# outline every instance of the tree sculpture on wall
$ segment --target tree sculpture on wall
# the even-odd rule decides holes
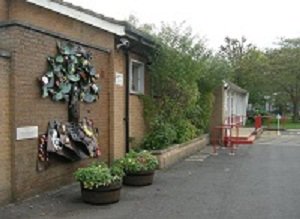
[[[69,103],[69,120],[72,121],[78,122],[79,118],[79,101],[89,103],[96,101],[99,96],[99,88],[95,81],[100,77],[91,63],[92,58],[91,54],[82,47],[67,42],[57,43],[58,53],[55,57],[48,57],[48,61],[49,65],[48,70],[41,79],[42,83],[42,96],[45,98],[50,97],[55,101],[65,101]]]
[[[49,155],[55,155],[70,161],[74,161],[90,157],[97,157],[101,155],[96,135],[98,133],[94,127],[93,121],[86,118],[79,122],[79,102],[92,103],[98,99],[100,90],[96,82],[99,76],[91,63],[92,57],[91,53],[87,52],[83,47],[66,42],[57,43],[58,53],[55,57],[48,57],[48,71],[41,77],[42,91],[42,98],[50,97],[54,101],[60,101],[67,102],[69,106],[69,123],[64,123],[57,121],[49,121],[47,133],[41,136],[38,148],[38,170],[44,170],[48,165]]]

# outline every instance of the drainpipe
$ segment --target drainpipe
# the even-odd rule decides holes
[[[128,153],[130,148],[129,147],[129,116],[129,74],[130,70],[129,57],[129,51],[130,43],[127,38],[122,38],[119,40],[119,44],[117,44],[117,49],[121,49],[124,51],[125,57],[126,72],[125,79],[125,119],[124,117],[125,125],[125,145],[126,153]]]
[[[129,112],[129,74],[130,70],[129,57],[129,52],[127,48],[125,51],[126,69],[126,80],[125,84],[126,88],[125,101],[125,129],[126,149],[126,153],[130,152],[129,151],[129,117],[130,119]]]

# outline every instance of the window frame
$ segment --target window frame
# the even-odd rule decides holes
[[[129,78],[130,94],[140,94],[140,95],[144,94],[145,90],[145,64],[142,62],[138,60],[134,59],[130,59],[130,67]],[[141,70],[139,72],[139,76],[138,74],[139,79],[138,80],[138,86],[137,84],[138,89],[137,90],[133,90],[132,88],[133,82],[133,64],[137,64],[140,65]]]

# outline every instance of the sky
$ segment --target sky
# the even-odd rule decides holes
[[[66,0],[69,2],[119,20],[125,20],[131,14],[138,18],[141,23],[152,23],[159,26],[162,21],[170,24],[174,22],[180,23],[184,21],[193,28],[194,33],[207,40],[208,47],[217,50],[223,43],[226,36],[237,38],[246,37],[248,42],[253,44],[262,49],[272,47],[274,47],[276,42],[281,38],[293,38],[300,37],[300,12],[300,0],[180,0],[152,0],[148,1],[126,0],[107,0],[103,1],[95,0]]]

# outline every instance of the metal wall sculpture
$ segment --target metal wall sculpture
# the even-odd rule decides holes
[[[91,63],[92,57],[91,53],[85,50],[83,47],[66,42],[57,42],[58,54],[54,57],[48,57],[48,70],[41,79],[42,85],[42,94],[43,98],[49,97],[56,101],[66,101],[69,105],[69,121],[74,121],[79,122],[78,102],[92,103],[96,101],[99,96],[100,87],[95,83],[99,76]]]
[[[77,123],[61,123],[57,121],[53,121],[49,122],[48,127],[48,132],[40,137],[40,143],[38,147],[38,170],[41,171],[45,169],[49,164],[49,160],[51,156],[55,156],[55,157],[68,162],[72,162],[91,157],[92,158],[101,156],[100,150],[97,141],[97,129],[95,129],[92,121],[86,118],[84,118],[81,122]]]
[[[82,47],[68,42],[57,42],[58,54],[53,57],[48,57],[48,70],[40,79],[42,87],[42,98],[50,97],[54,101],[64,101],[68,103],[69,115],[69,123],[61,123],[57,121],[53,121],[49,122],[47,133],[41,136],[38,148],[38,171],[44,170],[48,166],[51,155],[55,155],[67,161],[75,161],[90,157],[96,157],[100,156],[100,152],[96,136],[98,130],[94,128],[93,122],[86,118],[80,121],[79,114],[79,102],[90,103],[95,102],[99,96],[100,89],[96,82],[99,76],[91,63],[92,55]]]

